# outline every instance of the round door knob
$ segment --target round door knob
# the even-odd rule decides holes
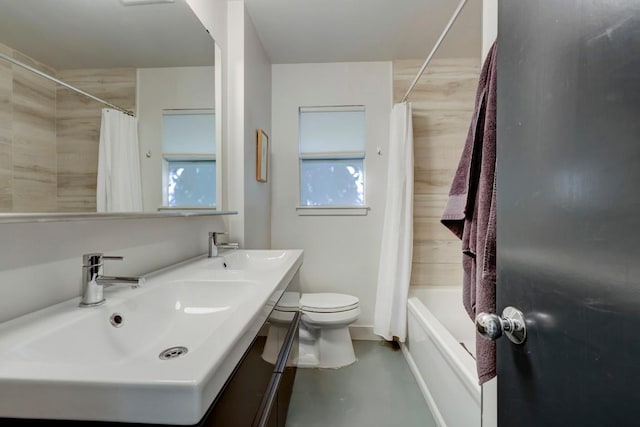
[[[477,331],[484,337],[491,340],[495,340],[501,337],[503,334],[502,318],[495,314],[486,313],[482,312],[477,315],[475,323]]]
[[[520,311],[513,307],[506,307],[503,311],[502,316],[483,312],[478,314],[475,322],[478,333],[484,337],[491,340],[495,340],[499,338],[504,334],[515,344],[522,344],[526,338],[526,326],[524,316]]]

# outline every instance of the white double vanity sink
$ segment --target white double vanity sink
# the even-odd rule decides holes
[[[302,264],[303,254],[301,250],[229,250],[214,258],[200,257],[145,276],[145,283],[142,287],[114,286],[104,290],[105,303],[95,307],[78,307],[79,297],[4,323],[0,328],[0,419],[82,420],[161,424],[193,425],[201,421],[258,333],[263,324]]]

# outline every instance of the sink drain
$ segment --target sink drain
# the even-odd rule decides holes
[[[124,323],[124,319],[122,315],[118,313],[113,313],[110,318],[110,322],[112,326],[118,328],[122,327]]]
[[[159,355],[159,358],[163,360],[167,360],[176,358],[188,353],[188,349],[185,347],[179,346],[175,346],[177,347],[172,347],[162,351]]]

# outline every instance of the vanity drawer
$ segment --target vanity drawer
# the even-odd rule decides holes
[[[283,294],[231,377],[212,406],[210,412],[199,425],[203,427],[218,426],[251,427],[284,426],[289,401],[295,377],[298,354],[300,313],[297,308],[299,304],[299,292],[290,290],[297,281],[294,279],[289,289]]]
[[[274,371],[253,423],[251,427],[259,427],[284,426],[286,421],[286,416],[295,378],[297,356],[299,341],[299,328],[301,313],[296,312],[290,324],[285,338],[277,359]]]

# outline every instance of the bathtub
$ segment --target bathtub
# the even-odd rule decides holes
[[[408,334],[402,350],[439,427],[478,427],[482,425],[482,389],[478,384],[474,355],[475,349],[475,328],[462,306],[461,289],[453,287],[413,287],[410,292],[408,304]]]

